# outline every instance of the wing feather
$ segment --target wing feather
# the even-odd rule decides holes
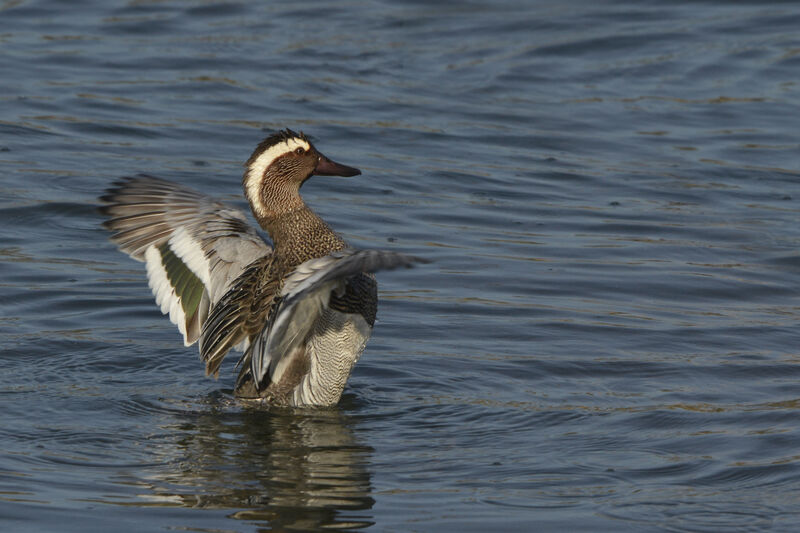
[[[199,337],[209,311],[233,282],[252,262],[271,253],[271,248],[247,221],[243,213],[186,187],[146,175],[120,179],[101,199],[106,204],[100,211],[110,218],[103,224],[113,232],[111,239],[126,253],[135,259],[146,263],[149,283],[162,313],[167,314],[183,335],[185,345],[193,344]]]
[[[262,257],[249,266],[234,282],[230,288],[220,299],[203,325],[200,341],[200,356],[206,364],[206,374],[213,374],[217,372],[223,359],[230,349],[246,342],[262,329],[268,318],[273,300],[276,296],[279,278],[273,274],[274,264],[272,255]]]
[[[249,348],[250,373],[259,387],[263,386],[268,375],[270,382],[277,382],[290,362],[288,357],[310,334],[322,313],[329,305],[332,292],[342,293],[349,279],[362,274],[402,267],[410,267],[417,262],[428,262],[423,259],[390,251],[368,250],[358,251],[347,249],[301,263],[287,278],[280,293],[280,300],[267,326]]]

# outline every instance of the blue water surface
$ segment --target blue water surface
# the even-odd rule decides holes
[[[193,0],[0,0],[0,474],[0,530],[21,532],[256,531],[370,530],[381,531],[795,531],[800,518],[800,84],[800,8],[795,2],[454,2],[384,1],[228,2]],[[307,202],[353,245],[412,253],[435,261],[411,271],[380,273],[380,321],[336,409],[288,412],[247,408],[232,398],[235,356],[214,381],[154,304],[143,267],[115,249],[101,223],[96,199],[116,177],[144,172],[185,184],[246,209],[240,187],[242,164],[262,137],[283,126],[307,132],[326,155],[364,171],[356,179],[313,178],[302,189]]]

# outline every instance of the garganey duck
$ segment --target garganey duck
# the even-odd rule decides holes
[[[335,162],[320,154],[306,136],[287,129],[272,135],[259,144],[246,163],[242,186],[255,218],[273,241],[271,247],[249,223],[242,212],[182,185],[145,175],[121,179],[100,198],[107,204],[100,209],[110,218],[103,225],[114,232],[111,240],[134,259],[145,262],[150,287],[161,310],[180,328],[186,347],[199,341],[199,350],[208,375],[217,376],[222,360],[232,347],[243,351],[234,392],[239,397],[286,406],[327,406],[337,404],[352,369],[364,349],[377,315],[377,285],[372,272],[411,265],[421,259],[389,251],[354,250],[305,204],[298,190],[311,175],[356,176],[361,171]]]

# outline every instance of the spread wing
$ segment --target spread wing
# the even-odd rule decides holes
[[[374,279],[363,274],[405,266],[410,267],[416,262],[428,262],[418,258],[394,252],[371,250],[342,250],[323,257],[312,259],[301,264],[286,279],[281,290],[268,324],[254,340],[243,357],[243,363],[247,366],[258,387],[262,390],[267,383],[279,381],[283,372],[291,362],[290,354],[296,353],[296,348],[306,341],[324,310],[331,308],[341,312],[362,313],[370,327],[374,323],[376,300]],[[348,294],[352,296],[348,302]]]
[[[198,340],[210,310],[227,292],[230,286],[251,263],[271,254],[272,249],[247,221],[242,212],[186,187],[150,176],[141,175],[120,179],[100,199],[107,204],[100,211],[111,218],[103,225],[115,233],[111,238],[121,250],[137,260],[145,262],[150,286],[163,314],[168,314],[183,335],[185,345],[189,346]]]

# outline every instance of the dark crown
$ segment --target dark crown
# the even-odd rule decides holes
[[[284,130],[280,130],[274,133],[263,140],[259,144],[255,149],[248,160],[246,161],[245,166],[251,165],[259,155],[271,147],[282,142],[285,142],[293,138],[300,139],[309,143],[310,145],[310,141],[303,132],[298,133],[288,128]]]

